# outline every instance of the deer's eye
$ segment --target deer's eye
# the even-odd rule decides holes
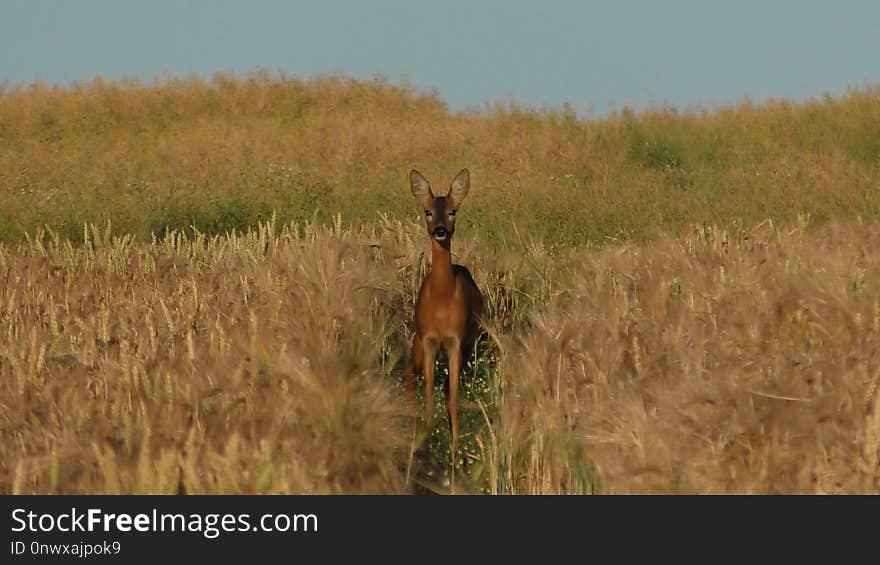
[[[425,216],[429,218],[432,217],[432,212],[429,210],[425,210]]]
[[[453,209],[449,211],[449,215],[451,216],[455,216],[456,215],[456,211],[457,210]]]

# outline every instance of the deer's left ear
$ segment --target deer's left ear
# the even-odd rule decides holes
[[[469,176],[469,172],[467,168],[460,171],[452,182],[448,196],[447,196],[456,208],[461,203],[468,194],[470,181]]]

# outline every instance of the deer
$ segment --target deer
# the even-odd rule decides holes
[[[432,429],[434,410],[434,392],[435,360],[440,350],[444,350],[448,361],[449,377],[448,409],[451,431],[451,446],[453,469],[455,464],[458,436],[458,388],[464,360],[470,357],[478,337],[483,311],[483,297],[470,272],[466,267],[452,263],[451,244],[455,229],[457,211],[468,193],[470,184],[470,172],[465,168],[456,175],[445,195],[435,196],[427,179],[418,170],[412,170],[409,176],[411,192],[423,207],[432,255],[431,268],[421,285],[415,307],[415,329],[409,361],[405,370],[405,379],[413,409],[413,419],[415,425],[415,379],[419,372],[425,377],[425,423],[428,430]]]

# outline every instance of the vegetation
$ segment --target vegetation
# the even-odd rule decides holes
[[[593,121],[578,119],[571,111],[495,107],[451,116],[435,97],[379,80],[365,83],[338,78],[303,81],[257,74],[247,79],[170,79],[153,84],[93,82],[68,88],[37,86],[7,88],[0,96],[0,187],[4,196],[0,229],[0,493],[335,493],[339,492],[624,493],[880,493],[880,222],[880,92],[872,88],[798,105],[778,101],[689,115],[663,109]],[[486,335],[465,376],[458,466],[451,470],[441,371],[435,428],[414,434],[401,376],[417,289],[428,266],[428,241],[404,181],[413,165],[439,180],[469,165],[475,182],[456,229],[455,261],[468,266],[487,299]]]
[[[0,492],[381,492],[440,491],[507,493],[612,492],[880,492],[880,276],[880,227],[835,224],[818,230],[781,232],[769,223],[744,233],[699,228],[682,238],[550,254],[539,244],[522,253],[501,252],[462,233],[456,247],[487,296],[489,340],[469,370],[462,412],[461,466],[450,476],[447,421],[439,419],[430,437],[413,438],[400,375],[415,295],[425,267],[422,225],[389,221],[363,228],[265,225],[244,235],[187,237],[179,232],[143,245],[90,228],[80,246],[46,234],[0,250],[0,266],[8,281],[0,296]]]
[[[636,115],[627,110],[603,121],[580,119],[570,108],[535,110],[502,104],[451,116],[438,97],[384,81],[358,82],[343,78],[294,79],[257,72],[244,80],[217,74],[210,82],[197,78],[170,78],[154,83],[92,81],[67,87],[37,85],[10,87],[0,93],[0,192],[0,239],[11,243],[46,225],[67,238],[80,241],[83,223],[112,224],[118,233],[131,233],[143,241],[168,229],[197,230],[210,235],[252,227],[276,213],[280,224],[315,219],[325,223],[340,213],[343,223],[375,221],[380,211],[395,219],[411,219],[415,211],[407,197],[407,171],[415,166],[434,179],[451,178],[463,165],[472,168],[474,191],[467,205],[472,228],[493,245],[516,246],[529,239],[560,247],[622,240],[647,241],[662,233],[682,235],[694,224],[712,224],[723,228],[751,226],[771,217],[777,225],[795,225],[799,214],[808,213],[817,224],[838,216],[880,217],[880,90],[868,86],[835,100],[829,97],[799,105],[778,101],[683,114],[663,107]]]

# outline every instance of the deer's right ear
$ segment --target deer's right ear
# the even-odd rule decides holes
[[[413,169],[410,173],[410,181],[412,194],[417,198],[424,198],[429,197],[433,198],[433,194],[429,183],[425,177],[419,172]]]

